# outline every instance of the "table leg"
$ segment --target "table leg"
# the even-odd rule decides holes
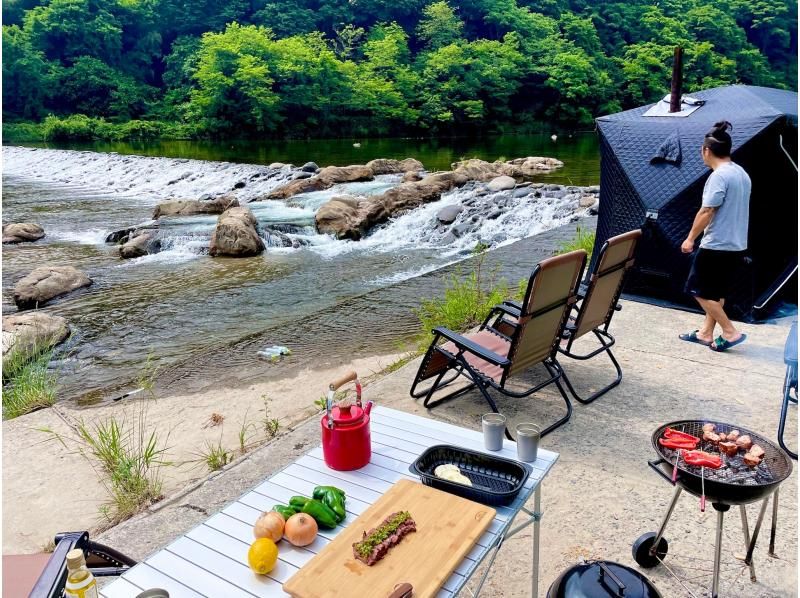
[[[532,598],[538,598],[539,557],[540,531],[540,517],[535,518],[533,530],[533,552],[532,575]],[[541,482],[537,487],[534,493],[534,511],[537,515],[541,513]]]

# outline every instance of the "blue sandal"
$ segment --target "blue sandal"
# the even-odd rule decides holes
[[[720,352],[724,352],[733,347],[740,344],[746,340],[747,336],[746,334],[742,333],[738,339],[734,341],[729,341],[725,339],[721,336],[717,337],[713,343],[708,346],[713,351]]]
[[[700,330],[696,330],[690,333],[680,334],[678,339],[688,342],[700,344],[706,346],[710,346],[710,343],[701,339],[697,337],[697,333]]]

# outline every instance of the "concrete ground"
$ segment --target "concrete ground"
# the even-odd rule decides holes
[[[784,371],[782,353],[789,322],[741,326],[749,336],[746,343],[722,355],[703,347],[678,341],[677,334],[697,328],[697,315],[627,301],[610,328],[618,340],[616,352],[624,372],[624,383],[590,406],[577,405],[571,421],[542,440],[545,448],[561,453],[559,461],[544,483],[539,592],[541,596],[562,570],[583,558],[602,558],[634,566],[630,544],[644,532],[656,530],[672,495],[672,488],[646,465],[655,456],[649,438],[658,425],[683,418],[705,418],[734,423],[775,439]],[[141,559],[174,539],[319,443],[318,422],[315,416],[190,490],[100,535],[99,540]],[[755,553],[758,582],[753,583],[734,555],[744,552],[738,508],[728,512],[724,529],[721,596],[743,598],[797,596],[797,472],[781,486],[775,559],[767,556],[770,508]],[[644,571],[665,596],[708,596],[716,512],[710,507],[701,514],[697,498],[684,493],[668,526],[669,566],[686,580],[682,586],[662,567]],[[365,396],[379,404],[477,429],[487,405],[473,392],[428,412],[407,395],[418,364],[417,360],[365,387]],[[531,561],[531,532],[527,530],[505,543],[488,579],[483,595],[502,597],[528,596]],[[530,421],[547,424],[559,414],[564,404],[555,390],[547,390],[525,400],[499,399],[500,408],[513,422]],[[589,389],[611,378],[610,365],[601,357],[586,363],[562,360],[577,389]],[[790,408],[788,445],[797,446],[796,408]],[[757,504],[748,506],[751,531],[757,514]]]

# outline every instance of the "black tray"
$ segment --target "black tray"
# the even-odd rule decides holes
[[[423,484],[478,502],[489,505],[508,505],[514,500],[525,483],[531,471],[529,466],[506,458],[491,456],[478,452],[449,445],[437,445],[429,448],[410,465],[409,470],[420,477]],[[467,486],[436,477],[433,472],[437,466],[449,463],[456,465],[464,476],[469,478],[473,486]]]

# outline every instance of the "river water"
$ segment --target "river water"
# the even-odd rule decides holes
[[[290,169],[270,170],[265,166],[274,161],[301,164],[311,159],[321,165],[363,163],[378,157],[417,157],[430,170],[449,168],[449,162],[468,156],[491,160],[545,154],[565,161],[564,169],[542,176],[544,181],[580,185],[598,184],[599,160],[595,137],[588,135],[552,141],[546,136],[502,138],[479,141],[361,140],[359,149],[350,141],[219,144],[192,142],[163,142],[146,146],[99,144],[74,149],[3,147],[3,221],[34,221],[43,226],[48,236],[37,243],[3,247],[3,312],[14,311],[11,294],[13,283],[39,264],[72,265],[88,273],[95,284],[46,306],[47,311],[68,318],[74,333],[58,365],[61,370],[61,396],[91,404],[129,387],[150,357],[173,386],[227,378],[236,369],[280,375],[280,368],[258,359],[257,351],[273,343],[286,344],[296,353],[285,362],[306,363],[324,354],[363,354],[388,349],[414,331],[413,311],[421,298],[441,292],[443,274],[468,255],[478,241],[493,240],[495,249],[571,221],[575,212],[558,199],[536,202],[513,199],[501,217],[481,222],[477,229],[457,239],[443,237],[434,216],[443,206],[475,196],[475,189],[454,190],[432,203],[390,221],[360,242],[340,241],[316,233],[312,225],[316,209],[335,194],[379,194],[399,183],[398,176],[379,176],[375,181],[348,184],[282,201],[253,202],[249,205],[262,227],[277,226],[305,245],[299,248],[270,247],[259,257],[239,259],[210,258],[205,254],[216,216],[161,219],[161,253],[132,260],[120,260],[114,247],[103,242],[110,231],[149,222],[155,205],[168,198],[196,198],[230,191],[238,183],[237,195],[242,203],[288,181]],[[363,326],[364,334],[352,334],[354,325]]]

